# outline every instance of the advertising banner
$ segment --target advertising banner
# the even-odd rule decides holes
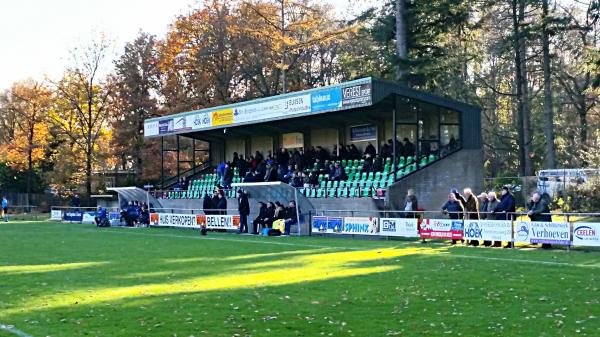
[[[312,232],[333,233],[339,233],[342,231],[343,223],[343,217],[315,216],[312,216]]]
[[[187,124],[187,117],[185,116],[181,116],[183,117],[178,117],[174,119],[173,126],[173,132],[188,130],[192,130],[191,124]]]
[[[251,122],[280,117],[309,112],[311,111],[311,94],[304,94],[287,98],[279,99],[236,107],[233,113],[233,119],[235,123]]]
[[[160,135],[167,134],[171,132],[173,132],[174,126],[173,119],[169,119],[165,120],[160,120],[158,123],[158,130]]]
[[[515,242],[535,244],[547,244],[570,245],[570,223],[548,222],[536,222],[516,221],[514,224]]]
[[[512,222],[505,220],[464,220],[464,239],[469,240],[508,241],[512,241]]]
[[[89,212],[84,212],[83,215],[82,219],[82,223],[95,224],[96,211],[91,211]]]
[[[150,121],[144,123],[144,137],[153,136],[159,135],[159,122],[157,121]]]
[[[219,126],[233,124],[234,120],[233,109],[229,108],[228,109],[218,110],[212,111],[212,126]]]
[[[425,219],[421,226],[420,234],[421,238],[431,238],[455,240],[459,240],[463,238],[463,224],[462,220],[442,219]]]
[[[63,221],[70,222],[82,222],[83,218],[83,212],[79,211],[66,211],[65,213],[64,211]]]
[[[112,225],[116,225],[120,224],[121,216],[122,215],[118,212],[109,212],[108,217],[111,224]]]
[[[304,146],[304,138],[302,133],[287,133],[282,135],[283,141],[283,148],[289,149],[298,148],[303,148]]]
[[[197,130],[201,129],[210,128],[212,125],[212,113],[208,112],[203,112],[205,113],[198,113],[191,115],[186,116],[186,125],[190,127],[191,127],[192,130]]]
[[[182,214],[160,213],[150,213],[150,222],[152,226],[162,226],[188,228],[201,228],[201,226],[205,226],[210,229],[239,229],[239,216],[235,215],[208,215]]]
[[[573,222],[573,246],[600,246],[600,223],[593,223]]]
[[[345,234],[350,234],[373,235],[379,235],[379,219],[376,217],[344,217],[344,223],[342,233]]]
[[[205,226],[210,229],[232,229],[239,230],[240,219],[239,215],[197,215],[197,223],[201,226]]]
[[[319,91],[311,94],[311,112],[317,112],[337,109],[342,106],[342,93],[341,88],[334,88],[332,89]]]
[[[365,141],[377,141],[377,127],[374,125],[361,125],[359,126],[352,126],[350,129],[350,139],[352,142]]]
[[[372,103],[371,90],[371,83],[366,83],[362,84],[356,85],[342,88],[342,107],[353,107],[358,106],[369,105]]]
[[[62,211],[60,210],[51,210],[51,220],[58,220],[58,221],[62,220]]]
[[[383,236],[390,236],[413,237],[419,237],[418,226],[418,219],[414,218],[380,218],[380,229],[379,233]]]

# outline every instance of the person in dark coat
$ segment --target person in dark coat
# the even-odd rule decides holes
[[[211,215],[212,213],[211,208],[212,210],[212,200],[210,196],[207,191],[207,193],[205,193],[203,200],[203,210],[206,216],[207,215]]]
[[[290,233],[291,225],[296,224],[297,224],[297,213],[295,201],[290,201],[289,205],[288,206],[285,210],[285,224],[284,235],[290,235]]]
[[[228,162],[225,166],[223,181],[223,187],[228,189],[231,188],[231,184],[233,180],[233,169],[231,163]]]
[[[264,228],[265,220],[267,217],[267,205],[263,202],[259,202],[260,207],[259,208],[259,213],[257,217],[253,220],[253,223],[252,234],[256,235],[259,234],[259,230],[262,225]]]
[[[465,214],[465,219],[474,220],[479,220],[479,203],[477,198],[472,192],[471,188],[465,188],[463,191],[463,195],[461,195],[455,190],[454,192],[458,200],[460,200],[464,208]],[[478,246],[480,241],[476,240],[470,240],[469,244],[473,246]]]
[[[461,201],[456,198],[456,194],[453,192],[451,192],[446,203],[442,207],[442,213],[448,215],[450,219],[463,219],[464,207]],[[456,244],[456,240],[452,240],[452,244]]]
[[[415,146],[408,138],[404,138],[403,141],[402,150],[402,154],[404,157],[413,156],[415,155]]]
[[[226,215],[227,213],[227,201],[222,191],[220,191],[217,195],[218,200],[216,209],[218,209],[219,214],[222,215]]]
[[[273,221],[275,220],[275,206],[272,202],[268,202],[267,205],[266,213],[266,217],[263,219],[263,223],[264,227],[262,228],[272,228]]]
[[[528,212],[527,213],[531,221],[542,222],[550,222],[552,221],[549,207],[547,203],[542,199],[540,193],[534,192],[530,200],[527,205]],[[547,249],[551,248],[551,244],[542,244],[542,248]]]
[[[369,142],[365,149],[364,153],[366,154],[370,154],[372,158],[373,157],[374,157],[376,153],[376,150],[374,146]]]
[[[507,186],[503,186],[501,192],[502,195],[499,203],[494,210],[495,215],[497,220],[513,220],[513,216],[516,209],[516,205],[514,197]],[[504,248],[512,248],[512,243],[510,241]]]
[[[238,202],[238,209],[240,218],[240,222],[239,233],[248,233],[248,216],[250,213],[250,208],[248,198],[246,194],[241,190],[237,190]]]
[[[382,140],[379,153],[382,158],[387,158],[392,156],[392,151],[390,147],[387,142],[383,141]]]

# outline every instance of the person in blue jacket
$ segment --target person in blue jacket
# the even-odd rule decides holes
[[[110,226],[110,222],[108,220],[107,214],[106,210],[102,207],[99,207],[95,218],[96,226],[99,227],[108,227]]]
[[[512,195],[508,186],[504,186],[501,191],[502,196],[501,197],[500,202],[496,207],[493,212],[496,213],[496,220],[513,220],[514,213],[516,210],[515,197]],[[510,241],[504,248],[512,248],[512,243]]]
[[[5,222],[8,222],[9,217],[8,214],[8,201],[6,196],[3,196],[2,201],[2,212],[4,219]]]

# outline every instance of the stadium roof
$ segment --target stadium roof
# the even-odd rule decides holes
[[[469,112],[479,115],[479,108],[429,93],[408,88],[389,81],[375,80],[369,77],[338,84],[237,103],[170,115],[149,119],[144,122],[144,137],[156,137],[227,128],[322,114],[326,113],[373,106],[394,94],[413,99],[464,112]]]

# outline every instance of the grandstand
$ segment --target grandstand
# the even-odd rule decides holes
[[[233,160],[233,154],[238,153],[247,158],[258,151],[266,157],[282,149],[293,151],[317,146],[329,150],[331,163],[338,162],[346,172],[345,180],[331,180],[328,173],[318,169],[315,163],[303,168],[303,174],[319,174],[316,184],[303,184],[298,191],[312,200],[316,208],[328,207],[327,200],[346,200],[335,206],[362,209],[374,208],[398,209],[408,188],[415,189],[420,200],[420,206],[436,210],[446,197],[449,187],[471,187],[477,190],[483,186],[480,111],[477,107],[401,86],[392,82],[365,78],[336,85],[145,120],[144,128],[145,138],[161,138],[161,203],[171,206],[181,204],[201,208],[198,199],[209,193],[220,183],[215,168],[221,162]],[[363,168],[366,159],[341,158],[339,149],[333,150],[334,145],[353,144],[362,154],[370,143],[381,153],[380,144],[393,139],[391,153],[382,159],[382,166],[377,170]],[[399,147],[404,138],[414,145],[414,152],[404,155]],[[234,166],[232,183],[245,182],[238,169]],[[175,186],[182,176],[190,181],[188,189],[180,189]],[[186,140],[191,142],[191,149],[185,150],[179,146]],[[235,187],[226,191],[228,197],[235,197]],[[372,199],[373,203],[364,203],[365,198]],[[203,156],[197,155],[197,151],[203,151]],[[176,154],[169,157],[169,152]]]

